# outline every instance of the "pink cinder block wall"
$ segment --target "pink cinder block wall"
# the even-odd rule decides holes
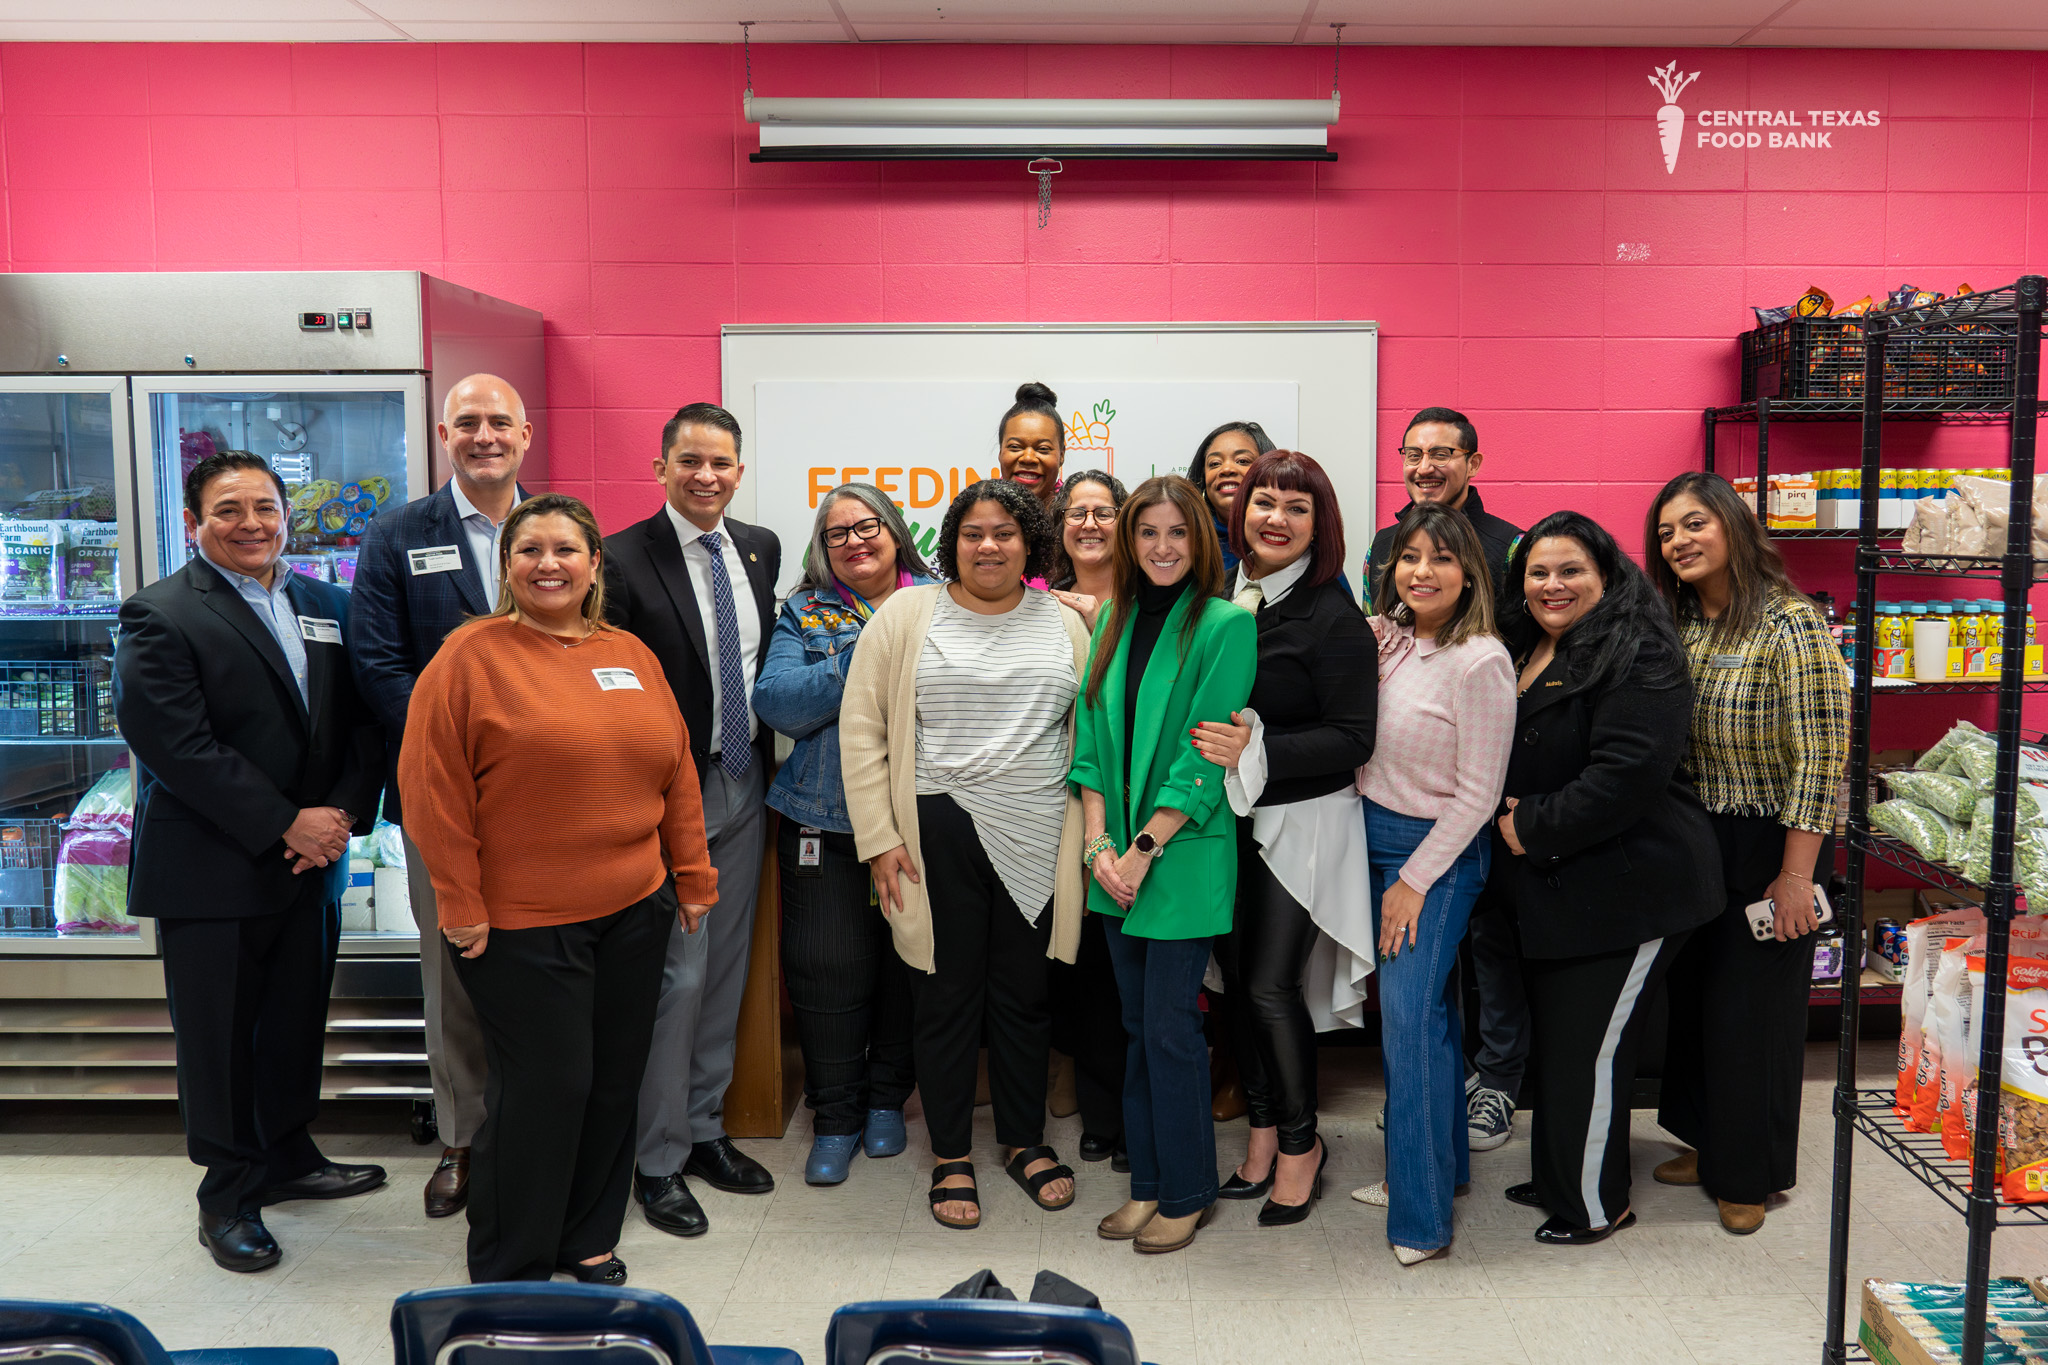
[[[1034,184],[1016,163],[753,165],[737,46],[0,45],[0,257],[14,270],[418,267],[542,309],[548,320],[554,478],[619,527],[651,506],[644,473],[663,418],[682,401],[718,395],[717,330],[721,322],[1102,319],[1372,318],[1384,324],[1378,427],[1383,516],[1403,499],[1392,451],[1409,412],[1439,402],[1473,414],[1484,440],[1488,503],[1522,523],[1563,505],[1594,513],[1635,549],[1647,498],[1666,477],[1701,462],[1700,408],[1736,397],[1735,334],[1751,324],[1748,304],[1782,304],[1817,283],[1842,303],[1898,285],[1991,287],[2048,264],[2048,55],[2025,53],[1372,48],[1346,52],[1336,164],[1071,163],[1056,183],[1051,226],[1037,230]],[[1308,97],[1329,91],[1330,50],[1271,47],[817,46],[757,47],[753,70],[761,92],[823,95]],[[1659,150],[1650,68],[1672,61],[1701,78],[1679,98],[1685,109],[1878,110],[1882,125],[1835,130],[1829,150],[1700,150],[1692,119],[1673,173]],[[1899,430],[1894,448],[1933,465],[1997,459],[1991,432],[1929,427]],[[1856,435],[1847,427],[1780,429],[1775,461],[1794,469],[1850,462]],[[1811,585],[1844,587],[1837,548],[1792,549]],[[1750,457],[1746,430],[1722,446],[1737,462]]]

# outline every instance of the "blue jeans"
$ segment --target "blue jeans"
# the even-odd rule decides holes
[[[1389,1196],[1388,1240],[1397,1245],[1430,1252],[1452,1241],[1452,1202],[1456,1187],[1469,1181],[1469,1156],[1460,1017],[1446,989],[1473,906],[1486,880],[1491,848],[1484,830],[1426,893],[1413,944],[1377,964],[1387,1094],[1386,1141]],[[1435,821],[1403,815],[1366,799],[1364,804],[1375,934],[1379,931],[1381,900],[1410,855],[1432,831]]]
[[[1197,998],[1212,949],[1212,937],[1159,941],[1125,934],[1121,917],[1104,915],[1103,928],[1122,1003],[1122,1015],[1128,1039],[1123,1098],[1125,1138],[1131,1165],[1130,1199],[1158,1202],[1161,1217],[1184,1217],[1208,1207],[1217,1196],[1216,1161],[1207,1047]]]

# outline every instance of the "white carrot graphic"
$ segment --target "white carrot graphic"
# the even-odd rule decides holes
[[[1653,68],[1654,74],[1648,78],[1667,102],[1657,112],[1658,127],[1667,174],[1674,173],[1685,120],[1685,111],[1675,103],[1687,85],[1698,78],[1699,73],[1678,74],[1676,59],[1663,68]]]

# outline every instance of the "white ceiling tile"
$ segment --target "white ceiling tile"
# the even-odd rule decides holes
[[[1214,22],[1285,24],[1291,29],[1298,23],[1307,0],[1120,0],[1112,7],[1084,0],[1005,0],[1001,3],[959,3],[946,0],[839,0],[849,19],[859,26],[874,23],[916,24],[943,23],[946,27],[991,25],[1036,26],[1043,32],[1046,26],[1096,27],[1129,22],[1201,23]]]
[[[1374,26],[1530,28],[1652,29],[1673,28],[1710,29],[1732,27],[1745,32],[1780,8],[1785,0],[1321,0],[1312,19],[1315,24],[1337,21]]]
[[[578,0],[573,5],[563,0],[495,0],[482,14],[474,0],[365,0],[369,7],[392,21],[408,27],[418,22],[455,23],[476,27],[506,24],[588,25],[597,28],[629,24],[721,29],[726,40],[737,40],[740,19],[768,22],[787,21],[837,22],[826,0],[747,0],[746,4],[720,3],[680,6],[672,0]]]
[[[2039,0],[1950,0],[1935,6],[1922,0],[1801,0],[1759,38],[1773,36],[1781,26],[1795,31],[1840,28],[1862,31],[1964,30],[2040,31],[2048,27],[2048,7]]]
[[[625,22],[599,25],[576,20],[553,23],[419,21],[402,25],[418,41],[451,42],[735,42],[736,25],[724,22]],[[766,21],[755,26],[752,37],[756,43],[846,41],[843,28],[834,19],[821,22]]]
[[[1748,46],[1894,49],[1936,48],[1948,49],[2027,50],[2048,47],[2048,29],[1975,29],[1946,26],[1938,29],[1921,28],[1850,29],[1846,28],[1769,28]]]
[[[1018,22],[957,25],[950,23],[876,25],[858,21],[855,27],[864,41],[944,42],[1137,44],[1167,42],[1188,43],[1285,44],[1292,41],[1297,22],[1254,24],[1177,24],[1164,29],[1157,23],[1107,19],[1089,26],[1067,25],[1050,34],[1042,27]]]
[[[58,6],[47,0],[0,0],[0,24],[69,23],[149,23],[161,26],[183,24],[211,26],[222,23],[258,23],[280,29],[303,23],[336,22],[376,24],[375,19],[347,0],[192,0],[179,6],[176,18],[167,17],[163,0],[75,0]]]

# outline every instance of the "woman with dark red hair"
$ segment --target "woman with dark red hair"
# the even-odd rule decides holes
[[[1258,665],[1249,705],[1228,723],[1199,725],[1195,745],[1226,772],[1226,790],[1238,817],[1239,872],[1234,930],[1216,943],[1252,1125],[1247,1155],[1219,1195],[1240,1200],[1269,1196],[1257,1220],[1266,1227],[1304,1221],[1318,1195],[1328,1148],[1317,1135],[1316,1036],[1318,1018],[1356,1025],[1375,954],[1364,829],[1354,774],[1373,752],[1378,678],[1376,638],[1343,583],[1344,540],[1341,513],[1328,476],[1314,459],[1297,452],[1272,449],[1251,463],[1230,510],[1230,540],[1241,558],[1234,579],[1235,604],[1256,612]]]

